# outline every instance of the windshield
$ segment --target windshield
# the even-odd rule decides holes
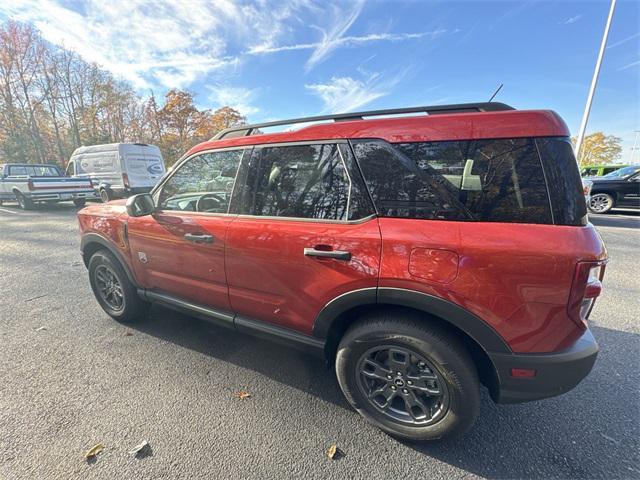
[[[631,175],[639,171],[640,171],[640,166],[631,166],[627,167],[624,167],[607,174],[602,177],[604,178],[623,178]]]

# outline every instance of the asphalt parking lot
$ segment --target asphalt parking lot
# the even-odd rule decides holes
[[[320,360],[297,351],[215,327],[201,321],[154,306],[148,319],[129,327],[113,322],[95,302],[79,252],[79,237],[74,207],[63,205],[26,212],[6,204],[0,207],[0,479],[66,478],[462,478],[640,478],[640,268],[640,216],[627,211],[593,218],[606,243],[611,257],[605,279],[605,292],[592,313],[592,329],[602,349],[592,374],[574,390],[560,397],[522,405],[497,406],[484,394],[480,420],[463,439],[436,444],[410,444],[394,440],[368,424],[346,405],[333,375]],[[128,451],[144,439],[151,443],[151,455],[138,460]],[[85,462],[83,452],[99,442],[105,446],[94,463]],[[340,460],[328,460],[326,450],[335,442],[345,454]],[[252,397],[240,400],[234,393],[247,390]]]

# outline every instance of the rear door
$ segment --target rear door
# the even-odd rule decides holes
[[[155,215],[128,219],[128,230],[134,268],[144,287],[153,291],[170,295],[202,305],[226,311],[230,311],[224,264],[227,228],[234,217],[228,213],[229,201],[235,178],[244,150],[230,150],[199,153],[183,162],[161,186],[154,196],[158,209]]]
[[[232,223],[227,234],[226,267],[231,306],[238,315],[238,320],[259,320],[294,329],[310,335],[316,315],[331,300],[348,291],[377,287],[381,242],[379,226],[363,184],[350,160],[346,143],[329,142],[255,147],[250,162],[243,163],[231,208],[240,214]]]
[[[126,144],[121,147],[123,173],[127,175],[130,188],[146,188],[153,187],[160,179],[164,173],[165,169],[159,149],[155,147],[139,144]]]

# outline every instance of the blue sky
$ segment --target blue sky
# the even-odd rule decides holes
[[[505,86],[496,99],[522,109],[553,109],[562,114],[573,134],[577,132],[609,7],[609,0],[577,1],[433,1],[223,0],[110,0],[14,0],[0,3],[0,16],[35,24],[47,40],[75,50],[87,60],[96,62],[132,84],[143,95],[153,90],[157,95],[173,87],[191,90],[200,106],[213,108],[229,103],[255,121],[337,112],[443,103],[486,101],[501,82]],[[640,130],[640,1],[619,0],[587,132],[600,130],[624,138],[623,161],[630,161],[636,130]],[[640,162],[640,150],[634,158]]]

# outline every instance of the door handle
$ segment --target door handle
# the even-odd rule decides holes
[[[315,248],[304,248],[304,256],[318,257],[325,258],[331,258],[339,260],[345,260],[347,261],[351,259],[351,253],[347,251],[335,250],[318,250]]]
[[[183,236],[185,240],[197,243],[213,243],[214,239],[215,238],[211,235],[195,233],[188,233]]]

